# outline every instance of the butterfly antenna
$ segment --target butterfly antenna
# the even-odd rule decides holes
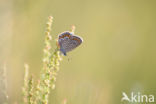
[[[72,60],[71,56],[70,58],[68,54],[67,59],[68,57],[68,62]]]

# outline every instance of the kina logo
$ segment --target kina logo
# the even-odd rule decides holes
[[[145,104],[148,103],[153,103],[154,101],[154,95],[149,95],[141,94],[140,92],[136,93],[132,92],[131,93],[129,96],[124,92],[122,92],[122,95],[121,102],[125,101],[124,102],[128,101],[126,102],[137,103],[142,103],[140,104],[145,103]]]

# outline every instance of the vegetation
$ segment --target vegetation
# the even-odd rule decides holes
[[[47,24],[47,26],[45,34],[45,46],[43,50],[43,67],[40,74],[40,80],[39,78],[36,84],[34,82],[33,76],[28,76],[28,72],[29,68],[28,64],[25,64],[25,74],[24,81],[23,92],[24,98],[23,100],[24,104],[48,104],[48,100],[50,92],[50,90],[55,88],[55,85],[57,73],[59,70],[60,61],[62,60],[62,55],[61,57],[60,52],[58,46],[56,46],[56,48],[52,54],[51,49],[51,44],[52,36],[50,34],[52,24],[53,20],[53,17],[51,16],[49,16]],[[76,27],[72,27],[72,32],[74,32],[75,28]]]

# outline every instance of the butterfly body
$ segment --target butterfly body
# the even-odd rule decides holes
[[[67,32],[64,32],[59,35],[58,42],[60,49],[61,53],[64,53],[62,54],[66,56],[66,53],[73,50],[74,49],[79,46],[82,42],[83,41],[81,37],[77,36],[70,32],[66,31]]]

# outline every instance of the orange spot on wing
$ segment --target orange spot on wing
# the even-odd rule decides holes
[[[60,35],[59,39],[66,37],[69,37],[70,39],[70,35],[69,34],[65,34],[61,36]]]
[[[74,38],[72,39],[79,42],[77,43],[81,43],[81,40],[78,38]]]

